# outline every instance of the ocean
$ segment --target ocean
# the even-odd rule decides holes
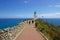
[[[0,18],[0,29],[3,29],[16,26],[17,24],[27,19],[24,18],[12,18],[8,19],[2,18],[4,19]],[[56,18],[57,19],[42,19],[45,21],[51,24],[53,24],[57,26],[60,26],[60,19]]]
[[[0,29],[3,29],[15,26],[19,23],[25,20],[25,18],[0,18]]]
[[[60,18],[44,18],[43,20],[51,24],[58,26],[60,26]]]

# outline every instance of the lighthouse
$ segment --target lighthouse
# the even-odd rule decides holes
[[[35,10],[34,15],[34,23],[35,25],[35,21],[37,18],[37,14]]]
[[[37,14],[35,10],[34,15],[34,20],[38,19],[37,18]]]

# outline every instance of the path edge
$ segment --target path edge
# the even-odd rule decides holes
[[[45,40],[48,40],[48,38],[41,32],[39,32]]]
[[[16,39],[20,34],[21,36],[21,34],[24,30],[26,27],[24,27],[16,36],[13,40],[17,40]]]

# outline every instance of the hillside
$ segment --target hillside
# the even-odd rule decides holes
[[[41,32],[50,40],[60,40],[60,27],[58,27],[52,24],[48,24],[50,23],[44,21],[40,19],[35,20],[36,24],[35,22],[35,27]]]

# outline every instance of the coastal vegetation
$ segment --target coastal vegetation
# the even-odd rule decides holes
[[[50,23],[43,21],[45,20],[40,19],[36,19],[38,20],[35,20],[35,26],[38,30],[39,31],[45,35],[49,40],[60,40],[60,26],[56,26],[52,24],[48,24]]]

